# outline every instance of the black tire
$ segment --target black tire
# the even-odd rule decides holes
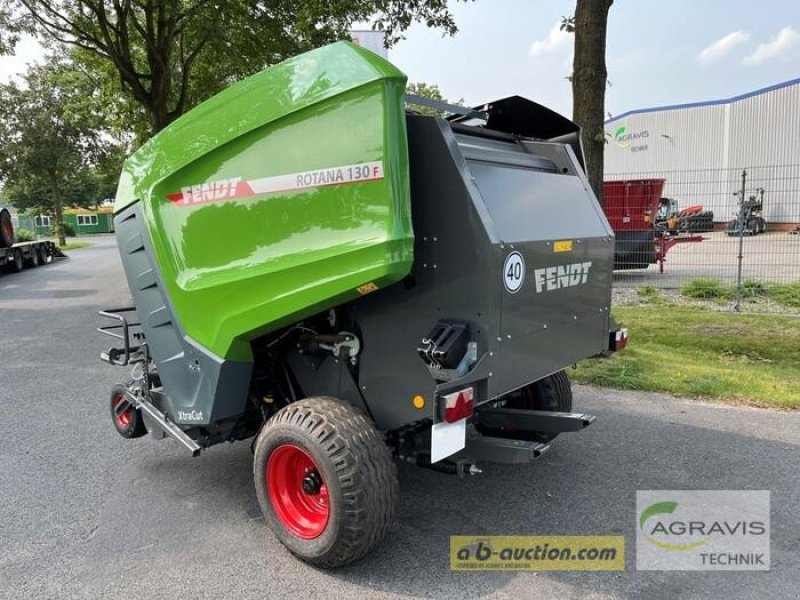
[[[127,387],[122,384],[117,384],[112,387],[110,398],[110,409],[113,424],[118,433],[123,437],[129,439],[138,438],[148,434],[140,411],[136,409],[130,404],[126,398]]]
[[[572,412],[572,395],[571,384],[566,372],[562,370],[522,388],[508,395],[504,405],[508,408],[564,412]],[[501,436],[509,438],[548,443],[558,436],[558,433],[544,432],[524,432],[504,431]]]
[[[382,435],[368,417],[347,403],[328,397],[316,397],[295,402],[276,413],[264,426],[258,436],[254,452],[254,479],[258,500],[267,523],[284,546],[303,561],[325,568],[336,568],[361,558],[383,539],[393,519],[399,491],[396,465]],[[321,531],[311,538],[312,531],[300,530],[304,537],[292,531],[290,522],[277,515],[285,508],[272,504],[281,502],[280,489],[289,484],[279,481],[271,470],[281,454],[298,449],[312,460],[311,476],[316,473],[317,486],[325,488],[327,512]],[[306,478],[301,483],[294,479],[296,489],[306,493]],[[271,492],[279,497],[273,501],[269,487],[270,481],[274,487]]]
[[[38,246],[34,246],[30,248],[31,252],[31,255],[28,261],[29,266],[34,267],[39,267],[42,263],[41,257]]]
[[[21,250],[17,248],[14,250],[12,260],[8,263],[8,267],[11,272],[16,273],[23,271],[24,267],[24,261],[23,256]]]
[[[7,209],[0,209],[0,248],[9,248],[13,246],[15,237],[14,234],[13,225],[10,213]]]

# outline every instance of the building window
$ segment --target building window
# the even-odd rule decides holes
[[[98,224],[98,220],[97,215],[77,215],[77,222],[78,226],[95,226]]]
[[[51,227],[51,217],[46,215],[41,215],[34,218],[34,223],[35,227]]]

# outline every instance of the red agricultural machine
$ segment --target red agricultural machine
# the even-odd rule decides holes
[[[605,214],[615,234],[614,270],[645,269],[651,264],[658,264],[662,274],[668,251],[678,244],[700,242],[706,238],[688,233],[706,227],[705,218],[709,214],[696,205],[679,212],[674,200],[662,198],[665,179],[605,180],[603,189]],[[701,215],[702,225],[697,224]]]

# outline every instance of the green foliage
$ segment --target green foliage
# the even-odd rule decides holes
[[[788,308],[800,308],[800,283],[778,284],[769,284],[756,280],[747,279],[742,282],[741,291],[741,298],[748,302],[770,301]],[[681,291],[684,296],[697,299],[707,299],[729,301],[736,298],[736,286],[723,286],[720,281],[713,279],[695,279],[686,284]]]
[[[439,88],[436,84],[429,84],[422,82],[410,83],[407,86],[407,93],[416,95],[436,101],[441,102],[459,105],[463,105],[463,98],[453,102],[446,99]],[[448,113],[424,106],[412,104],[414,110],[424,115],[444,117]]]
[[[21,242],[32,241],[36,240],[36,235],[33,231],[26,229],[17,229],[15,232],[15,238],[17,242]]]
[[[788,316],[750,315],[664,307],[657,310],[646,307],[619,307],[614,310],[614,317],[629,329],[631,337],[627,348],[608,359],[593,359],[582,361],[572,376],[575,381],[618,388],[665,392],[691,397],[702,397],[765,406],[800,409],[800,396],[797,392],[797,383],[800,379],[800,319]],[[800,299],[800,283],[795,291]]]
[[[195,105],[236,81],[296,54],[347,37],[346,32],[354,23],[370,21],[376,29],[383,30],[390,45],[401,39],[405,30],[416,21],[442,30],[452,35],[457,29],[446,0],[297,0],[276,0],[268,2],[248,2],[241,0],[189,0],[178,2],[171,0],[125,0],[101,4],[88,0],[21,0],[19,12],[27,16],[42,39],[72,45],[77,64],[97,81],[96,88],[118,129],[127,122],[139,142],[163,128]]]
[[[31,208],[59,219],[63,202],[80,199],[84,202],[99,193],[108,194],[107,180],[111,169],[118,172],[119,163],[112,165],[120,156],[103,130],[102,109],[97,105],[93,88],[85,77],[73,67],[72,63],[60,56],[52,56],[43,64],[30,67],[23,84],[9,83],[0,86],[0,179],[4,184],[4,198],[21,209]]]
[[[681,293],[685,296],[692,298],[707,299],[730,299],[736,295],[731,293],[731,289],[722,285],[719,280],[706,278],[700,278],[689,281],[682,289]]]
[[[742,298],[747,299],[756,299],[766,295],[766,287],[762,282],[755,280],[743,280],[741,288]],[[735,289],[730,292],[735,296]]]
[[[800,283],[792,283],[788,284],[778,284],[771,286],[767,289],[767,293],[770,299],[784,306],[794,308],[800,308]]]
[[[61,226],[62,226],[64,235],[68,237],[75,237],[76,235],[75,231],[72,225],[68,223],[62,223]],[[57,236],[58,234],[56,226],[51,229],[50,234],[52,236]]]

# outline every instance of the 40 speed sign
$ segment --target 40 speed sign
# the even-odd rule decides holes
[[[524,282],[526,273],[526,265],[523,257],[519,252],[515,251],[508,255],[504,262],[503,271],[503,280],[506,290],[510,293],[516,293],[522,286]]]

